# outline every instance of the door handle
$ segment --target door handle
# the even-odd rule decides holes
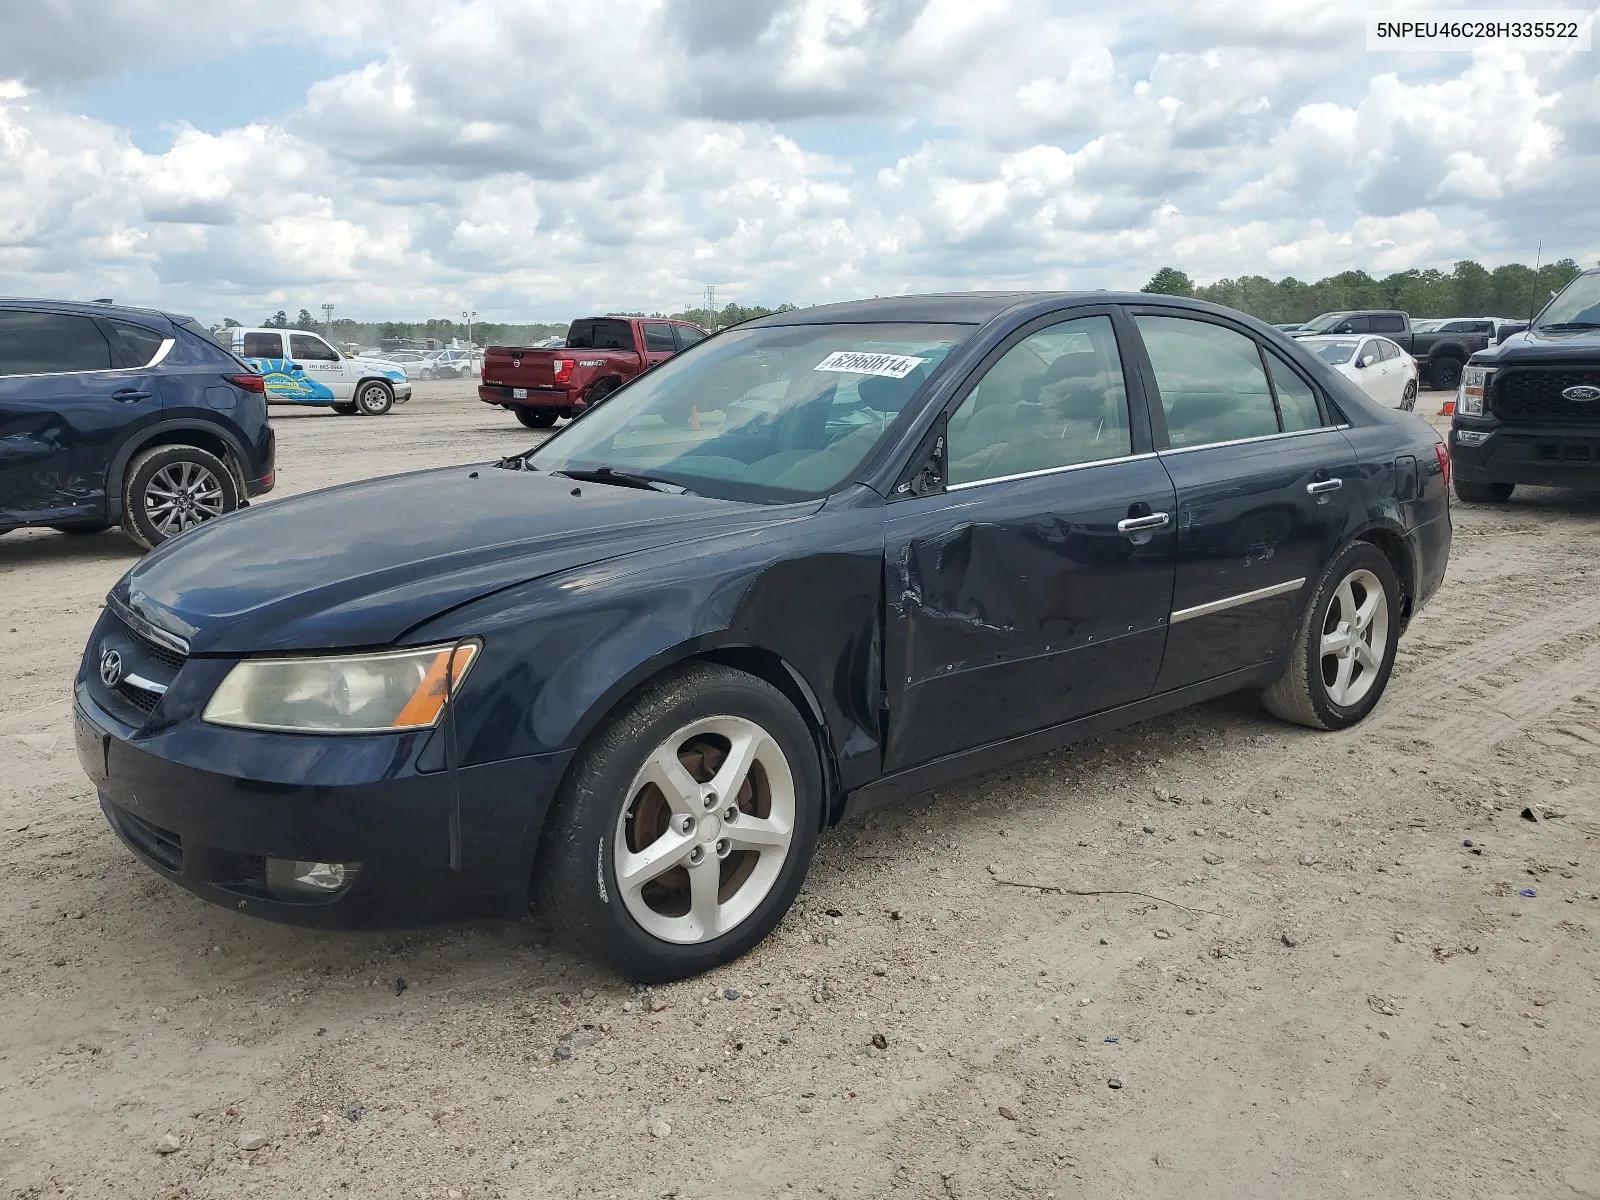
[[[1306,485],[1306,492],[1311,495],[1318,495],[1339,490],[1342,486],[1342,478],[1331,478],[1311,482]]]
[[[123,388],[112,393],[114,399],[121,402],[130,403],[151,397],[151,392],[134,388]]]
[[[1125,518],[1117,522],[1117,532],[1127,534],[1156,529],[1165,528],[1170,522],[1170,514],[1163,512],[1157,512],[1145,516]]]

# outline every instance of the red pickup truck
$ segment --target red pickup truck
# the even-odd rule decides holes
[[[493,346],[486,348],[479,390],[480,400],[512,410],[523,425],[535,428],[551,427],[560,416],[570,418],[601,400],[646,370],[707,336],[706,331],[690,323],[657,319],[606,317],[572,321],[564,347],[551,349]]]

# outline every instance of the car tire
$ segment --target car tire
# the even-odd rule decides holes
[[[606,379],[595,384],[586,398],[585,409],[592,409],[598,406],[619,389],[620,385],[615,379]]]
[[[377,381],[366,381],[358,387],[354,401],[357,409],[362,415],[375,416],[384,415],[394,407],[394,394],[391,388],[385,383]]]
[[[1453,358],[1444,358],[1432,363],[1429,370],[1431,386],[1436,390],[1455,391],[1460,382],[1463,366],[1461,360]]]
[[[671,671],[643,688],[589,738],[565,778],[541,846],[536,874],[538,892],[559,933],[575,948],[629,979],[649,983],[690,977],[735,959],[760,942],[781,921],[802,885],[821,829],[824,799],[820,765],[811,730],[782,692],[765,681],[727,666],[700,663]],[[739,780],[719,778],[733,748],[750,764]],[[713,792],[719,784],[739,783],[733,797]],[[649,856],[646,852],[671,840],[666,850]],[[636,873],[619,883],[622,866]]]
[[[142,452],[130,463],[124,480],[122,530],[132,541],[147,550],[194,526],[237,510],[240,502],[239,487],[232,472],[222,460],[204,449],[187,445],[161,445]]]
[[[1407,412],[1414,412],[1418,391],[1418,385],[1416,381],[1410,381],[1406,385],[1401,398],[1400,409]]]
[[[333,412],[339,415],[347,416],[352,415],[358,415],[360,410],[354,402],[341,402],[331,406]]]
[[[513,410],[517,418],[522,425],[529,428],[549,428],[555,425],[559,415],[555,411],[518,408]]]
[[[99,521],[92,522],[55,524],[50,527],[60,533],[77,536],[99,535],[111,527],[108,522]]]
[[[1283,720],[1322,730],[1344,729],[1362,720],[1378,704],[1391,674],[1401,623],[1400,589],[1393,565],[1382,551],[1369,542],[1355,541],[1339,553],[1324,572],[1300,622],[1282,675],[1261,694],[1266,709]]]
[[[1467,503],[1488,504],[1505,503],[1511,498],[1516,484],[1503,482],[1471,482],[1457,478],[1454,482],[1454,489],[1459,500]]]

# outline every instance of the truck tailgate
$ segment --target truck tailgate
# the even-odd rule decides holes
[[[486,350],[482,377],[485,384],[521,387],[551,388],[554,384],[554,360],[565,351],[550,349],[524,349],[512,347],[490,347]]]

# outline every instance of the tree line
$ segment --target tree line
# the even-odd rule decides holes
[[[1270,323],[1304,322],[1323,312],[1368,309],[1401,309],[1415,318],[1458,317],[1496,317],[1524,320],[1581,271],[1577,263],[1570,258],[1547,264],[1536,270],[1524,264],[1509,264],[1490,270],[1471,260],[1458,261],[1449,273],[1434,269],[1414,269],[1376,278],[1363,271],[1348,271],[1310,283],[1291,277],[1275,281],[1262,276],[1227,278],[1205,285],[1195,285],[1183,270],[1163,266],[1143,288],[1143,292],[1192,297],[1237,309]]]

